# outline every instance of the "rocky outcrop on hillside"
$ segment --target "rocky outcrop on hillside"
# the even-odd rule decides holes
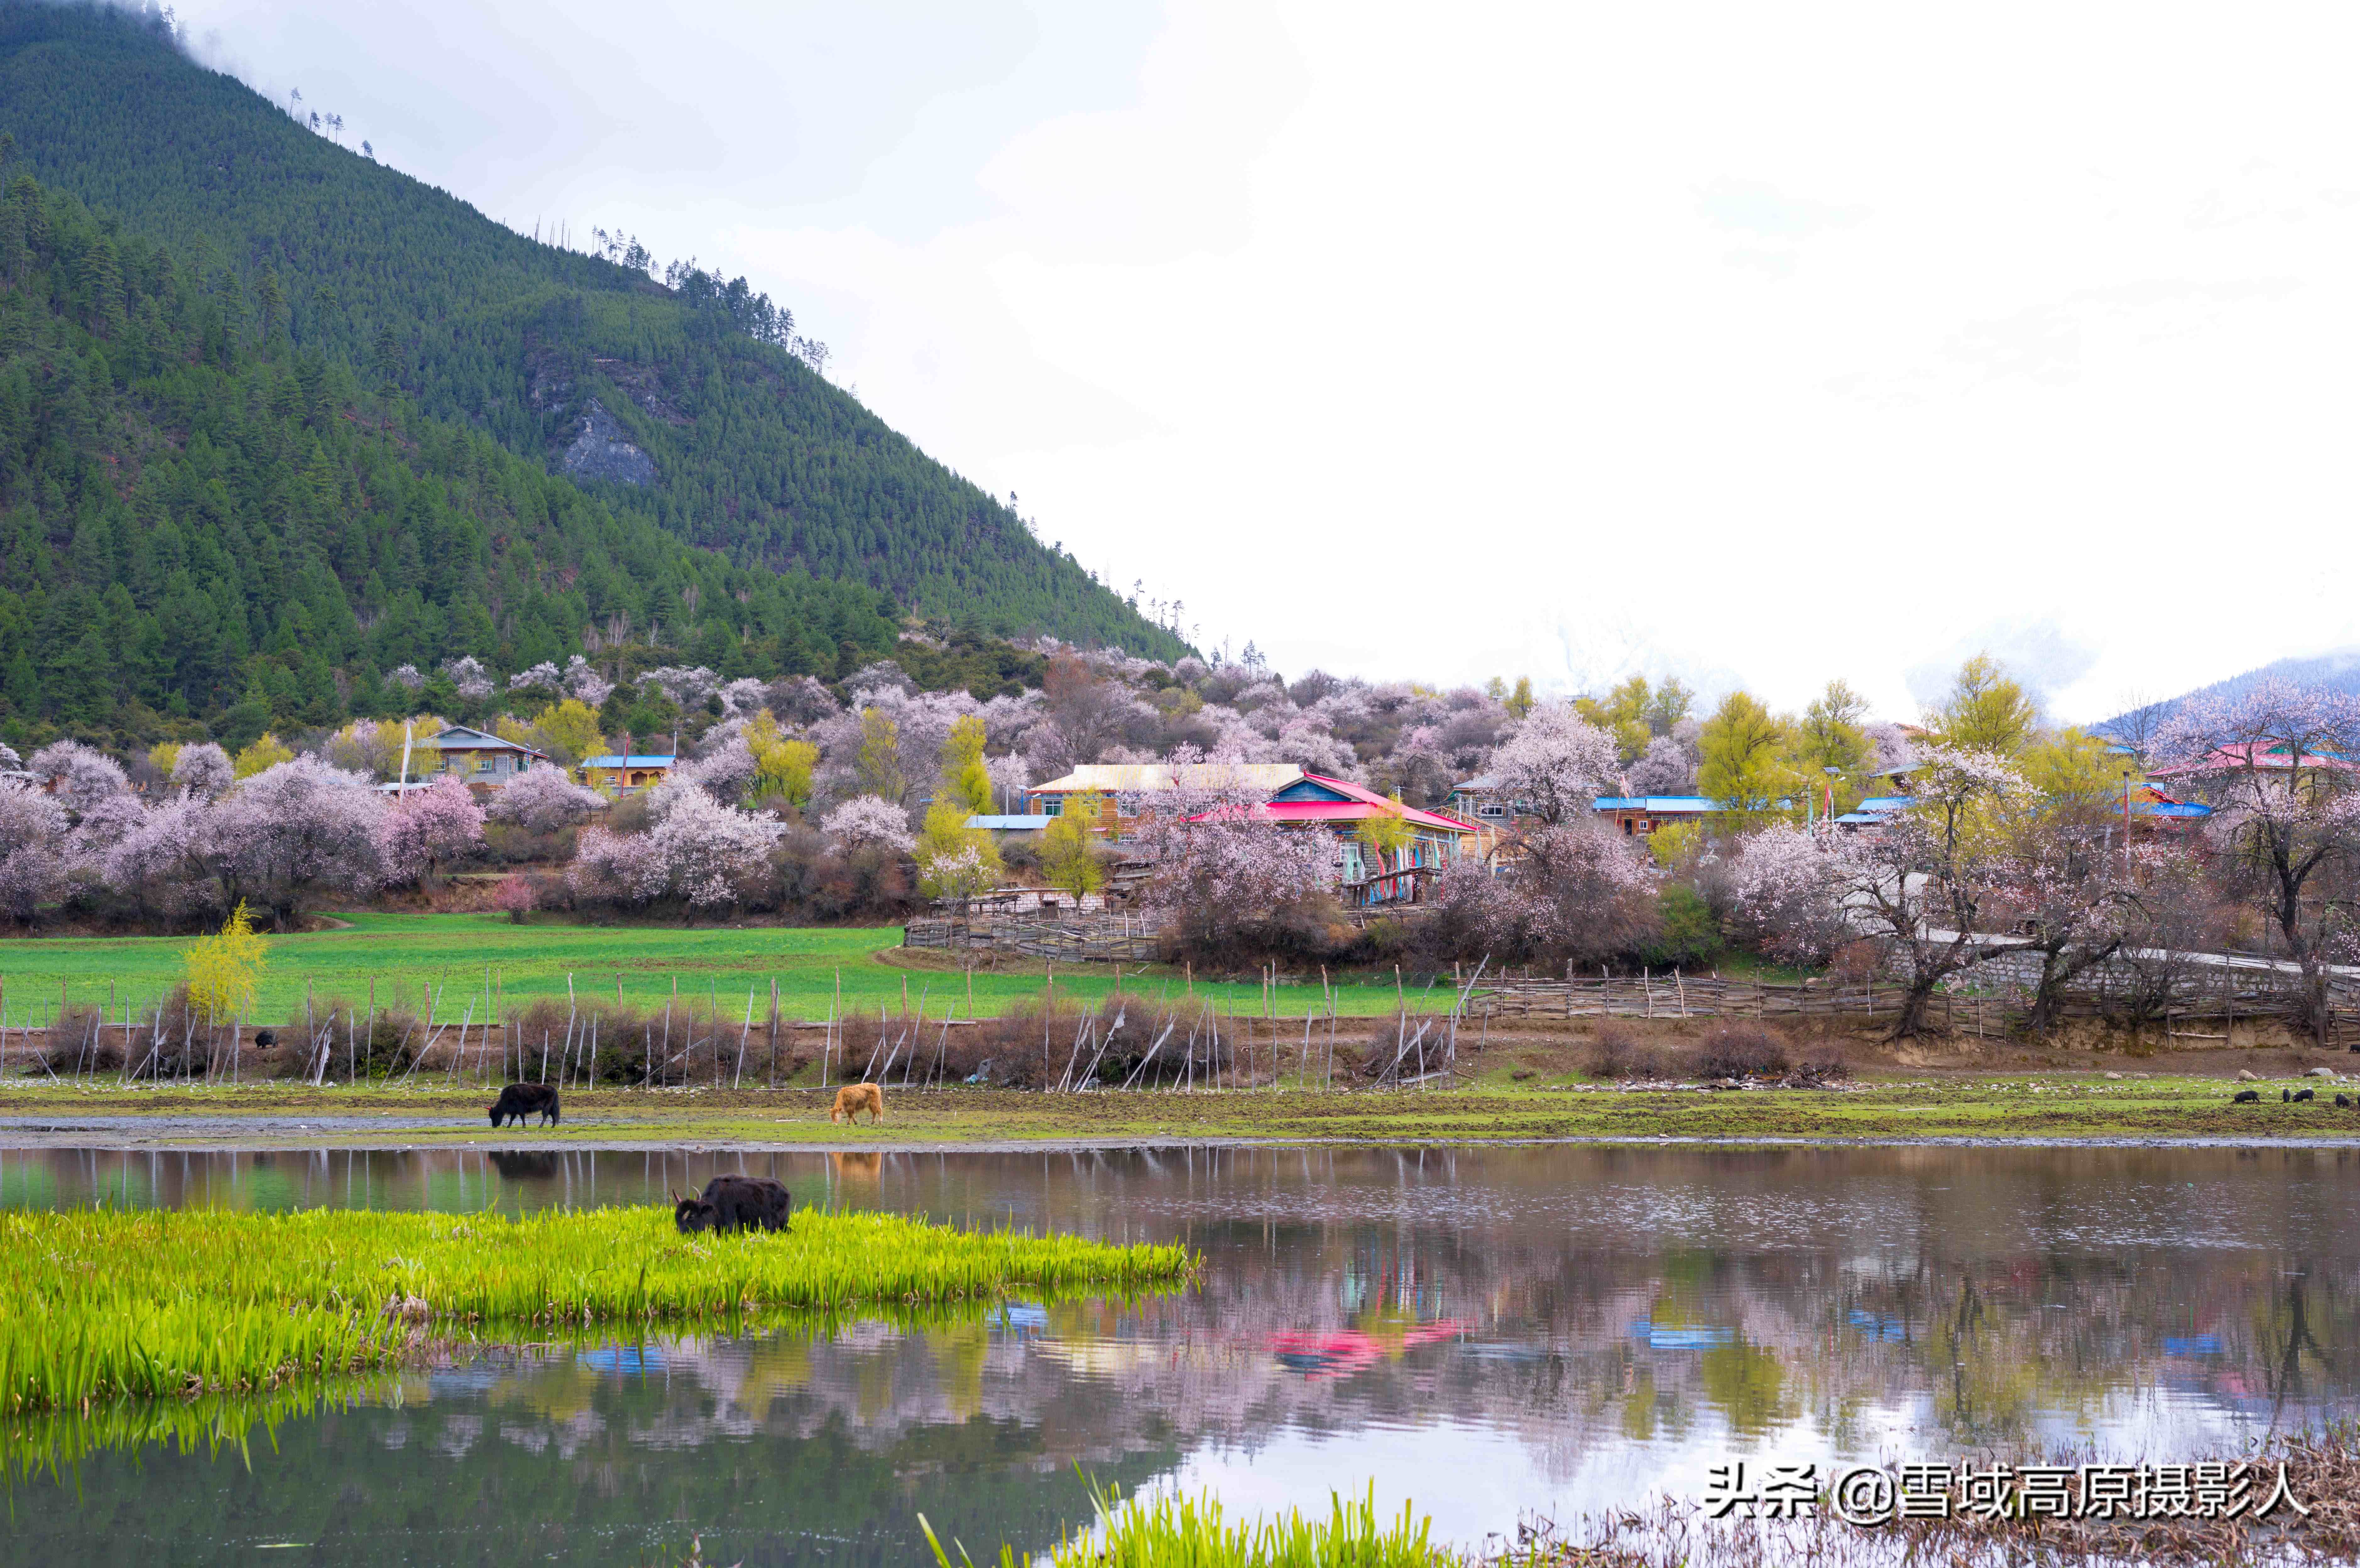
[[[656,467],[647,453],[628,439],[627,433],[595,397],[588,400],[577,434],[560,459],[559,472],[577,480],[600,480],[647,487],[656,482]]]

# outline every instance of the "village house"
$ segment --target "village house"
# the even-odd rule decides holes
[[[451,725],[416,743],[425,752],[423,757],[412,757],[411,772],[418,777],[441,773],[454,776],[473,788],[500,789],[535,763],[549,760],[545,753],[518,742],[467,726]]]
[[[1531,815],[1528,802],[1509,798],[1497,775],[1487,773],[1456,783],[1445,802],[1445,809],[1458,818],[1488,828],[1505,830],[1519,817]]]
[[[1061,815],[1070,797],[1093,793],[1100,798],[1101,828],[1111,837],[1121,837],[1138,818],[1153,812],[1155,799],[1178,789],[1219,791],[1267,797],[1306,775],[1295,764],[1250,763],[1083,765],[1057,779],[1027,789],[1024,799],[1027,815],[1048,817]]]
[[[613,795],[627,795],[649,789],[661,782],[677,760],[676,756],[606,754],[585,758],[576,768],[577,781],[590,788]]]
[[[1360,907],[1426,901],[1448,867],[1473,851],[1482,833],[1473,825],[1442,814],[1410,807],[1361,786],[1317,775],[1303,774],[1251,811],[1254,815],[1292,829],[1327,833],[1335,843],[1333,866],[1339,896],[1349,904]],[[1398,820],[1408,832],[1400,847],[1385,853],[1368,842],[1362,829],[1378,819]]]

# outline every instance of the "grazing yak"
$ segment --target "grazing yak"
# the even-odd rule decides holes
[[[683,1234],[710,1230],[735,1230],[748,1228],[778,1231],[789,1229],[790,1195],[783,1184],[772,1179],[725,1173],[712,1178],[701,1195],[683,1199],[674,1193],[676,1227]]]
[[[882,1091],[872,1082],[841,1087],[837,1093],[830,1112],[830,1122],[856,1123],[858,1113],[866,1108],[872,1116],[872,1124],[882,1120]]]
[[[2238,1091],[2233,1097],[2233,1104],[2258,1103],[2260,1096],[2258,1091],[2251,1089]]]
[[[490,1125],[497,1129],[512,1117],[517,1126],[523,1126],[527,1115],[539,1114],[543,1117],[542,1125],[557,1124],[560,1120],[559,1094],[555,1088],[545,1084],[514,1083],[505,1086],[489,1110]]]
[[[2340,1108],[2348,1108],[2353,1103],[2345,1094],[2338,1093],[2334,1098],[2334,1105]]]
[[[2314,1091],[2307,1087],[2293,1093],[2292,1101],[2298,1103],[2309,1102],[2314,1100]]]

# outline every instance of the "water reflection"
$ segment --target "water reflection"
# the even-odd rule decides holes
[[[412,1559],[512,1561],[527,1548],[601,1561],[641,1561],[656,1530],[704,1528],[729,1562],[910,1561],[917,1508],[978,1541],[1037,1546],[1087,1512],[1075,1466],[1105,1479],[1205,1481],[1248,1508],[1377,1482],[1381,1497],[1414,1496],[1461,1539],[1512,1523],[1519,1508],[1594,1507],[1697,1485],[1720,1456],[1939,1458],[2069,1443],[2123,1459],[2225,1452],[2272,1425],[2311,1424],[2355,1408],[2354,1284],[2360,1249],[2343,1223],[2360,1163],[2343,1150],[1521,1149],[1485,1150],[1171,1150],[1037,1155],[486,1154],[455,1150],[220,1155],[40,1151],[0,1159],[0,1203],[499,1207],[654,1202],[726,1169],[777,1175],[803,1201],[922,1210],[964,1223],[1048,1225],[1112,1237],[1186,1238],[1208,1258],[1201,1290],[1145,1302],[1018,1304],[986,1323],[618,1345],[409,1380],[403,1399],[289,1421],[252,1465],[170,1454],[87,1459],[79,1488],[19,1484],[14,1507],[56,1562],[97,1557],[104,1523],[197,1560],[217,1543],[207,1516],[268,1521],[219,1540],[335,1539],[333,1561],[392,1560],[413,1527],[434,1532]]]

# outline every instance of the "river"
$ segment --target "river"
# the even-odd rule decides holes
[[[1142,1303],[1017,1302],[986,1321],[907,1332],[881,1323],[508,1356],[395,1379],[345,1407],[294,1414],[236,1449],[151,1444],[9,1480],[8,1558],[47,1563],[291,1562],[360,1563],[672,1561],[702,1531],[707,1563],[907,1564],[925,1558],[918,1513],[983,1558],[1005,1541],[1033,1550],[1089,1516],[1085,1482],[1211,1488],[1236,1512],[1375,1487],[1381,1508],[1412,1498],[1446,1537],[1470,1542],[1535,1512],[1556,1516],[1700,1491],[1714,1463],[2005,1457],[2037,1450],[2149,1462],[2230,1454],[2264,1434],[2360,1412],[2360,1238],[2350,1223],[2360,1151],[2324,1149],[1535,1147],[1172,1149],[1070,1154],[732,1155],[23,1151],[0,1156],[0,1203],[346,1204],[453,1209],[658,1202],[722,1169],[775,1174],[809,1200],[1132,1239],[1185,1238],[1207,1258],[1198,1288]]]

